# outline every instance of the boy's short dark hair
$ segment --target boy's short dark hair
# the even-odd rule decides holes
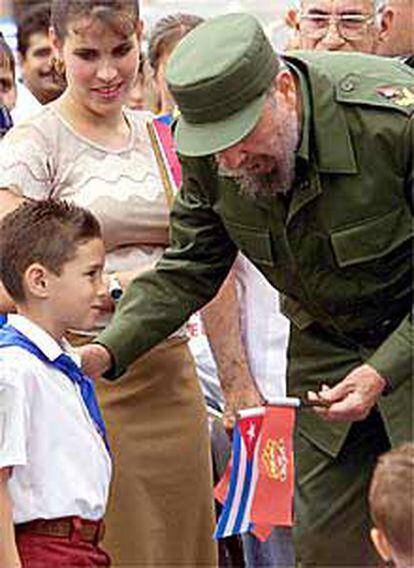
[[[12,50],[4,38],[2,34],[0,36],[0,67],[7,70],[11,72],[13,76],[13,80],[15,80],[15,61],[14,56]]]
[[[51,14],[51,10],[50,3],[42,3],[25,9],[22,16],[18,21],[17,40],[17,49],[24,60],[30,43],[31,36],[38,33],[48,35],[50,26]]]
[[[374,471],[369,492],[369,501],[371,514],[374,524],[385,536],[396,553],[408,558],[412,558],[414,553],[413,524],[414,502],[414,443],[405,443],[399,447],[384,454],[380,457]]]
[[[0,224],[0,278],[10,296],[17,302],[25,302],[25,297],[23,283],[23,276],[27,268],[36,261],[58,276],[61,272],[64,264],[74,258],[79,245],[95,238],[101,238],[101,232],[99,223],[92,213],[80,207],[61,200],[46,199],[37,201],[27,200],[13,211],[5,216]]]

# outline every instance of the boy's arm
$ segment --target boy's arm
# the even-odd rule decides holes
[[[8,481],[11,474],[11,468],[0,468],[0,566],[3,568],[20,568],[21,564],[16,544],[15,537],[12,513],[12,507],[8,487]]]

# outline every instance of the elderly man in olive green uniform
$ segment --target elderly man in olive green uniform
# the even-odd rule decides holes
[[[397,61],[357,54],[299,53],[281,58],[276,57],[259,24],[249,15],[227,15],[210,20],[196,29],[175,50],[166,75],[182,114],[177,123],[176,138],[183,165],[183,185],[172,211],[171,246],[153,271],[135,280],[126,292],[110,327],[83,353],[86,368],[93,374],[110,369],[108,376],[116,377],[136,356],[157,344],[216,294],[240,248],[285,296],[284,310],[293,323],[289,351],[289,393],[329,403],[316,413],[299,411],[295,439],[297,473],[296,494],[296,522],[298,553],[303,566],[372,565],[379,562],[369,542],[369,522],[366,506],[366,487],[377,455],[411,436],[411,362],[411,259],[414,128],[414,72]]]

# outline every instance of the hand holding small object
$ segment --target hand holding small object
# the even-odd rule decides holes
[[[308,400],[313,403],[327,402],[329,407],[323,408],[319,403],[314,410],[322,419],[330,421],[355,421],[364,420],[368,415],[379,399],[386,386],[386,381],[373,367],[367,364],[364,364],[354,369],[341,381],[331,388],[326,385],[322,386],[321,390],[317,393],[313,391],[308,391]]]

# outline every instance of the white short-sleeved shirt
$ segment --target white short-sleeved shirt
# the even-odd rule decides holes
[[[18,346],[0,348],[0,467],[14,467],[9,482],[9,489],[13,505],[13,519],[16,524],[39,518],[48,519],[74,515],[86,519],[99,520],[104,514],[108,497],[111,474],[111,459],[103,441],[91,419],[77,386],[65,375],[58,370],[45,364],[34,355]],[[8,322],[31,340],[52,361],[64,351],[78,363],[77,357],[66,341],[62,346],[46,332],[23,316],[9,315]]]
[[[251,374],[259,391],[265,400],[286,396],[287,347],[290,327],[289,321],[280,311],[279,294],[258,270],[243,254],[239,253],[233,266],[239,303],[241,336]],[[217,373],[217,367],[206,336],[199,313],[190,318],[189,323],[190,337],[189,346],[197,362],[197,370],[202,381],[202,386],[204,394],[215,401],[219,406],[223,407],[223,398]]]
[[[239,254],[233,266],[238,294],[241,318],[240,325],[243,341],[251,373],[262,396],[267,400],[286,396],[287,351],[290,326],[289,320],[281,313],[279,294],[251,262],[244,255]]]

